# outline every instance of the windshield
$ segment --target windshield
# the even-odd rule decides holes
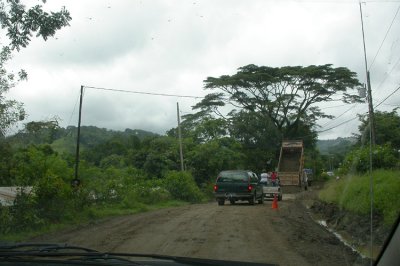
[[[364,265],[375,261],[383,246],[400,211],[400,40],[400,1],[348,0],[118,0],[57,0],[0,0],[0,240],[8,244],[34,243],[54,245],[66,245],[104,252],[153,254],[159,255],[284,265]]]
[[[217,183],[222,182],[248,182],[249,180],[248,174],[244,172],[223,172],[221,173],[220,173],[217,179]]]

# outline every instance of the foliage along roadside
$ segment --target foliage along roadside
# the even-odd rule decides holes
[[[370,177],[368,173],[360,175],[346,175],[338,180],[332,179],[325,184],[324,189],[319,192],[319,198],[323,201],[330,203],[334,203],[341,208],[359,214],[365,215],[370,213]],[[374,193],[373,199],[373,208],[376,213],[382,216],[384,224],[388,226],[392,225],[399,214],[400,206],[400,198],[398,194],[400,190],[400,170],[384,170],[380,169],[372,172]]]
[[[167,173],[165,179],[145,179],[137,169],[132,168],[124,172],[120,170],[111,168],[102,173],[107,178],[95,179],[86,179],[81,187],[73,190],[68,181],[49,170],[35,182],[31,193],[21,190],[11,207],[0,206],[0,235],[2,239],[13,238],[22,239],[38,232],[43,232],[59,226],[82,223],[81,222],[108,216],[135,213],[165,207],[184,204],[188,202],[192,203],[205,201],[206,197],[198,187],[190,173],[173,171]]]

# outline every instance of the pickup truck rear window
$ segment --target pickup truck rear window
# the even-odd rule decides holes
[[[247,174],[246,173],[236,172],[221,172],[217,179],[217,182],[248,182],[249,178]]]

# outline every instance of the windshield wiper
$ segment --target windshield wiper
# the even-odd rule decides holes
[[[169,265],[209,265],[232,266],[242,266],[247,265],[251,266],[274,265],[274,264],[243,262],[193,258],[175,256],[163,255],[147,254],[131,253],[101,252],[91,249],[75,246],[63,244],[24,243],[17,244],[0,244],[0,262],[12,262],[16,263],[20,262],[46,264],[53,264],[100,265],[148,265],[149,260],[139,261],[133,261],[125,258],[151,258],[158,261],[152,261],[151,265],[164,265],[167,260]],[[172,262],[176,264],[169,264]]]
[[[70,245],[64,244],[54,244],[32,243],[20,243],[16,244],[0,244],[0,262],[31,262],[47,264],[52,263],[75,264],[102,265],[100,264],[109,265],[142,265],[142,264],[131,261],[127,259],[116,256],[109,253],[103,253],[92,249]]]
[[[98,251],[92,249],[76,246],[64,244],[60,244],[32,243],[26,243],[8,244],[4,244],[0,243],[0,252],[2,252],[6,250],[11,250],[32,251],[41,251],[46,252],[44,251],[65,250],[78,250],[90,252],[96,252]]]

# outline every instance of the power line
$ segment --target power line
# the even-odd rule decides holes
[[[400,90],[400,87],[399,87],[396,89],[386,97],[379,103],[373,108],[376,108],[386,101],[387,99],[395,93]]]
[[[120,92],[136,94],[148,95],[157,96],[170,97],[189,98],[199,99],[200,98],[205,98],[202,96],[182,95],[174,94],[157,93],[151,92],[135,91],[116,89],[104,88],[89,86],[84,86],[85,88],[89,88],[99,90],[109,91]]]
[[[352,118],[341,123],[337,125],[327,129],[319,131],[316,132],[319,133],[325,132],[331,130],[340,126],[348,123],[358,118],[359,117],[355,117],[353,118]]]
[[[76,107],[79,100],[79,93],[78,95],[75,102],[73,109],[73,110],[70,117],[67,125],[70,125],[73,115],[75,112]]]
[[[398,14],[400,9],[400,4],[399,7],[398,7],[394,17],[387,31],[386,32],[386,33],[377,52],[374,57],[372,62],[369,67],[369,69],[370,71],[372,67],[385,41],[391,28],[392,28],[392,26]]]
[[[347,106],[347,104],[343,104],[343,105],[330,106],[322,108],[319,108],[322,110],[334,108],[340,107]]]
[[[393,66],[391,70],[387,73],[386,74],[384,78],[378,86],[373,94],[375,97],[375,95],[385,81],[386,81],[387,77],[391,75],[391,74],[397,66],[398,65],[400,61],[400,57],[399,57],[395,64]]]
[[[325,126],[331,123],[339,118],[351,110],[356,107],[356,104],[352,104],[354,105],[348,109],[338,116],[334,118],[328,122],[321,126]]]
[[[400,105],[398,104],[391,104],[383,103],[384,105],[396,107],[400,107]]]
[[[338,124],[329,128],[322,130],[316,131],[316,133],[322,133],[328,131],[329,131],[336,128],[348,123],[357,119],[359,117],[355,116],[357,117],[354,117]],[[305,137],[310,136],[308,135],[306,136],[302,136]],[[348,109],[351,110],[351,109],[352,108]],[[347,109],[346,113],[348,111]]]

